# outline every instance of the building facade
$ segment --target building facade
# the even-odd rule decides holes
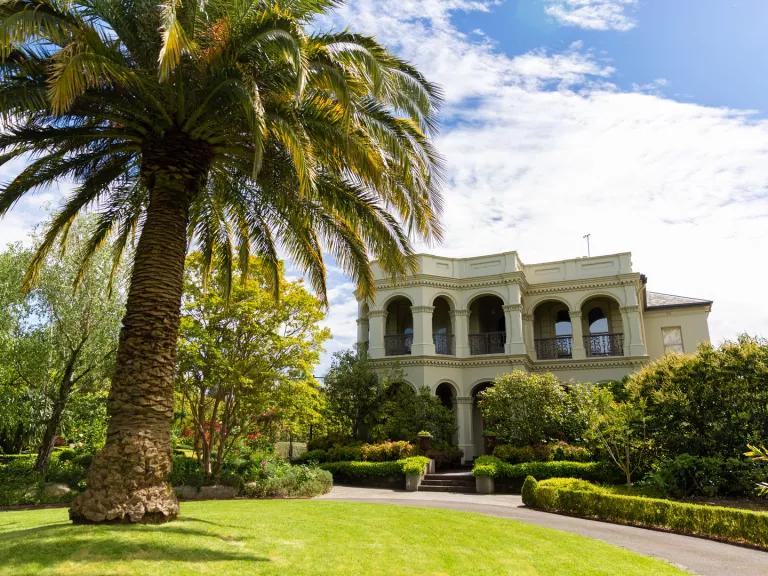
[[[525,265],[514,251],[502,254],[462,259],[417,255],[417,272],[397,282],[385,276],[374,263],[377,291],[374,300],[358,301],[358,341],[368,344],[369,355],[379,367],[397,360],[410,384],[417,388],[426,386],[456,411],[458,428],[456,441],[468,460],[483,453],[483,423],[475,397],[499,375],[508,371],[551,372],[563,381],[590,382],[617,380],[668,351],[694,353],[699,342],[709,342],[708,318],[712,301],[647,292],[645,276],[633,271],[630,253]]]

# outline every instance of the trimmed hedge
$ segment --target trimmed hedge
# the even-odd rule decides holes
[[[319,465],[321,468],[330,472],[334,477],[338,476],[353,477],[384,476],[391,476],[405,474],[422,474],[426,465],[429,463],[429,459],[425,457],[412,457],[395,461],[381,462],[350,461],[342,462],[331,462]]]
[[[517,464],[509,464],[493,456],[481,456],[474,461],[473,476],[490,476],[496,479],[520,479],[531,476],[538,480],[553,478],[579,478],[585,480],[600,480],[602,476],[602,470],[599,463],[558,461],[550,462],[529,462]]]
[[[523,500],[526,505],[547,511],[562,513],[644,527],[663,529],[681,533],[738,543],[744,543],[768,549],[768,514],[746,510],[730,508],[682,503],[667,500],[633,496],[616,495],[600,491],[587,491],[536,482],[533,478],[528,478],[524,486]]]

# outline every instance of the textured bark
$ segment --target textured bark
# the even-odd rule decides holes
[[[135,256],[130,287],[107,408],[110,419],[105,447],[95,456],[88,475],[86,491],[71,504],[70,517],[74,522],[128,522],[159,523],[174,519],[179,510],[174,491],[166,481],[172,469],[170,429],[173,412],[173,397],[176,351],[186,251],[186,236],[191,203],[203,185],[210,165],[210,151],[205,145],[178,134],[173,134],[143,149],[142,180],[151,192],[145,221]]]

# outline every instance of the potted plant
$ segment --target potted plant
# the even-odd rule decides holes
[[[492,454],[495,447],[496,443],[497,434],[489,430],[483,430],[482,434],[485,440],[486,452],[488,454]]]
[[[432,436],[430,432],[423,430],[417,434],[419,441],[420,447],[423,454],[426,454],[430,447],[430,443]]]

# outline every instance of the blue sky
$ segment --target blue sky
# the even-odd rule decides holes
[[[711,337],[716,343],[744,332],[768,336],[768,268],[762,263],[768,248],[768,40],[768,1],[757,0],[354,0],[317,25],[371,33],[444,87],[443,131],[435,141],[448,165],[444,215],[445,241],[439,246],[418,246],[420,251],[458,257],[517,250],[524,262],[542,262],[586,255],[582,235],[592,233],[592,255],[632,251],[634,269],[647,275],[649,290],[715,300],[710,320]],[[334,334],[317,375],[325,372],[332,352],[353,345],[356,309],[352,284],[332,265],[329,272],[331,310],[326,322]],[[0,224],[0,243],[22,239],[44,217],[43,202],[57,203],[69,185],[25,199]],[[17,164],[0,169],[3,180],[21,167]]]

